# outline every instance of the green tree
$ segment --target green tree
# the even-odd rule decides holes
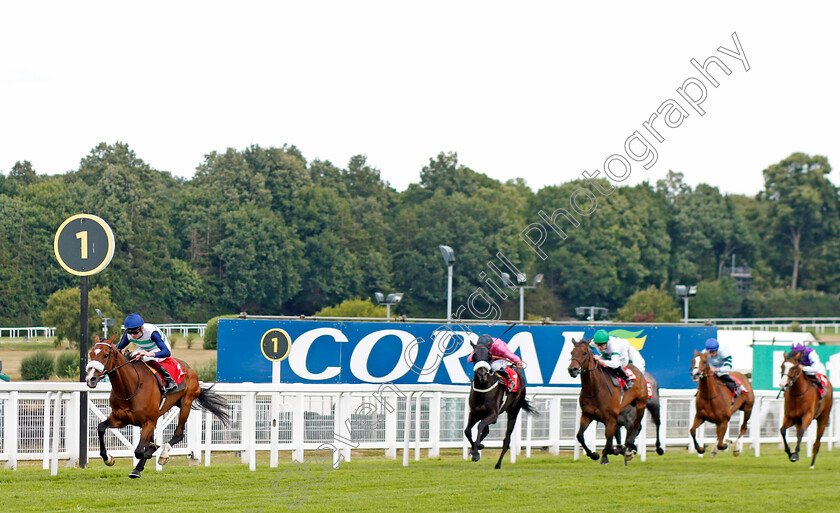
[[[735,281],[729,277],[724,277],[719,279],[702,281],[698,283],[696,297],[690,298],[689,315],[694,318],[730,318],[738,316],[741,311],[742,298],[736,288]]]
[[[677,322],[681,319],[679,309],[675,306],[673,298],[666,292],[651,286],[644,290],[641,290],[635,293],[629,298],[624,306],[618,310],[618,319],[623,321],[636,322]]]
[[[325,317],[348,317],[371,318],[385,318],[387,307],[374,305],[370,299],[351,299],[341,302],[340,305],[323,308],[314,315]]]
[[[42,321],[45,326],[56,326],[56,336],[58,340],[66,339],[75,344],[79,344],[81,331],[80,324],[80,288],[71,288],[60,290],[52,294],[47,301],[46,309],[42,313]],[[103,316],[117,319],[121,318],[119,310],[111,300],[109,287],[91,288],[88,295],[88,335],[91,341],[95,334],[101,333],[102,323],[95,310],[98,308],[102,312]]]
[[[800,271],[804,263],[818,255],[822,241],[831,240],[838,235],[838,191],[828,178],[831,168],[825,156],[810,156],[803,153],[794,153],[788,157],[764,170],[765,188],[758,197],[768,204],[767,220],[770,225],[771,242],[778,247],[787,246],[788,251],[779,254],[779,264],[782,269],[787,269],[791,277],[790,288],[795,291],[800,285]]]

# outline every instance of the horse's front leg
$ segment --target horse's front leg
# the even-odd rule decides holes
[[[724,451],[728,449],[728,444],[724,440],[729,425],[728,418],[722,422],[716,425],[717,444],[716,448],[721,451]]]
[[[592,421],[592,419],[583,412],[580,419],[580,427],[576,437],[581,446],[585,451],[586,455],[593,460],[598,460],[600,455],[596,452],[592,452],[587,446],[584,439],[584,433]]]
[[[512,432],[515,426],[516,421],[520,408],[517,406],[513,406],[508,411],[507,424],[507,428],[503,443],[502,450],[498,461],[494,468],[499,470],[503,459],[510,446],[510,441]]]
[[[104,439],[107,428],[115,428],[119,429],[126,424],[116,417],[113,412],[105,420],[98,424],[97,430],[100,446],[100,455],[104,462],[108,466],[113,466],[115,462],[115,459],[107,453]]]
[[[498,413],[492,413],[481,421],[478,426],[478,435],[475,446],[478,451],[485,447],[480,442],[489,435],[489,426],[497,421],[498,417]]]
[[[790,462],[795,462],[799,460],[799,456],[801,441],[806,431],[807,427],[811,423],[811,418],[803,417],[801,423],[796,425],[797,431],[797,440],[795,448],[793,452],[790,457]]]
[[[135,450],[135,457],[139,460],[137,466],[130,472],[129,477],[135,479],[140,478],[145,466],[146,460],[150,458],[158,447],[152,441],[154,435],[155,421],[146,421],[141,428],[141,435],[139,443]]]
[[[613,450],[613,440],[617,428],[615,419],[609,419],[604,423],[605,427],[606,444],[603,450],[601,459],[600,463],[604,465],[609,463],[608,456]]]
[[[793,420],[785,414],[782,425],[780,429],[780,433],[783,441],[784,447],[785,452],[791,461],[796,461],[792,456],[790,448],[786,439],[786,435],[787,431],[793,424]],[[797,458],[798,461],[798,455]]]
[[[476,444],[472,438],[472,428],[478,421],[474,413],[471,412],[468,419],[467,425],[464,431],[464,433],[470,445],[470,453],[472,457],[473,461],[479,461],[480,457],[479,449],[476,448]]]
[[[695,415],[694,421],[692,426],[690,429],[690,434],[693,440],[695,449],[701,456],[705,451],[705,447],[698,444],[696,436],[696,431],[699,426],[705,421],[698,416],[699,415]]]

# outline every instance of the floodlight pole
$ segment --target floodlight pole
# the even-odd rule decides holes
[[[453,266],[449,264],[448,268],[447,305],[447,320],[451,321],[452,317],[452,295],[453,273]]]

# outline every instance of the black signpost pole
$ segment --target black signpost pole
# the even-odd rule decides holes
[[[87,363],[88,349],[88,276],[82,276],[80,286],[80,381],[84,383]],[[87,467],[88,459],[88,392],[84,391],[80,393],[80,422],[79,445],[79,467],[83,469]]]
[[[88,356],[88,294],[89,276],[98,273],[107,267],[114,255],[115,243],[113,231],[103,219],[90,214],[84,213],[69,217],[59,226],[54,239],[54,250],[58,263],[68,272],[81,278],[80,287],[80,353],[79,357],[80,369],[80,381],[84,383]],[[86,468],[88,463],[88,391],[80,391],[79,424],[79,468]],[[56,411],[54,415],[58,416],[60,412]]]

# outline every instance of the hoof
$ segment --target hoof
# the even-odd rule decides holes
[[[109,455],[107,460],[104,461],[105,465],[108,466],[113,466],[115,463],[115,459],[113,456]]]
[[[479,452],[480,451],[475,450],[473,451],[471,451],[472,459],[473,462],[476,462],[480,460],[481,456]]]
[[[600,457],[598,453],[596,452],[592,453],[588,456],[594,461],[595,460],[598,460]]]
[[[793,462],[797,462],[799,459],[799,455],[798,453],[794,453],[790,455],[790,461]]]
[[[166,465],[170,460],[170,457],[166,456],[168,457],[160,457],[158,460],[158,464],[162,465]]]
[[[657,447],[656,450],[657,455],[661,455],[660,456],[664,454],[664,450],[660,447]]]
[[[141,473],[135,470],[132,470],[129,475],[128,477],[133,479],[137,479],[141,477]]]
[[[718,450],[722,451],[726,451],[728,449],[729,445],[725,443],[723,445],[718,447]]]
[[[501,464],[499,463],[497,463],[494,467],[494,469],[499,469],[501,468]]]
[[[625,461],[631,461],[634,457],[636,453],[636,451],[628,451],[624,456]]]
[[[736,448],[737,449],[733,449],[733,456],[737,456],[736,457],[740,455],[741,451]]]
[[[609,464],[609,460],[605,458],[600,461],[601,466],[602,465],[604,465]]]

